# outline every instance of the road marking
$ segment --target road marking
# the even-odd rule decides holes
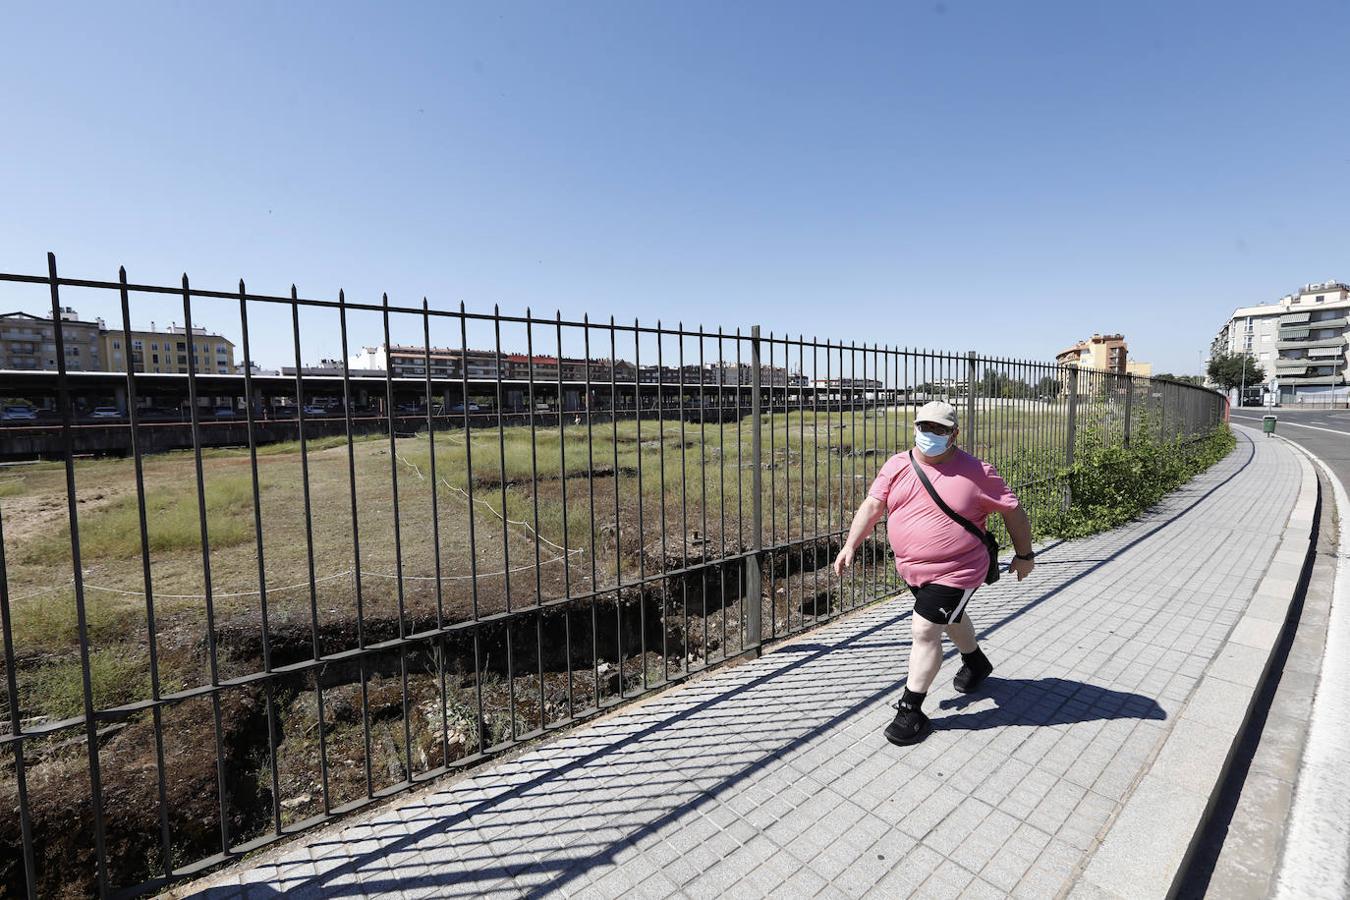
[[[1314,430],[1326,431],[1332,433],[1346,435],[1350,435],[1350,431],[1345,431],[1318,426],[1299,423],[1287,420],[1283,420],[1280,424],[1297,427],[1306,428]],[[1237,418],[1245,421],[1258,422],[1262,420],[1243,416],[1234,416]]]
[[[1313,706],[1305,749],[1294,794],[1277,886],[1278,898],[1340,898],[1346,896],[1347,875],[1350,871],[1350,826],[1346,814],[1346,799],[1350,794],[1350,712],[1350,563],[1350,500],[1345,487],[1323,460],[1304,448],[1298,447],[1324,471],[1330,483],[1341,525],[1336,570],[1324,655]]]

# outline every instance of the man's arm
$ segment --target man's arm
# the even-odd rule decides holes
[[[1015,554],[1028,555],[1032,550],[1032,531],[1028,517],[1020,504],[1011,510],[1000,513],[1013,542]],[[1010,570],[1016,572],[1019,581],[1029,575],[1034,568],[1034,560],[1013,559],[1010,564]]]
[[[855,514],[848,536],[833,565],[836,576],[842,576],[844,569],[850,566],[857,548],[861,543],[865,535],[886,515],[886,504],[874,497],[868,496],[864,500]]]

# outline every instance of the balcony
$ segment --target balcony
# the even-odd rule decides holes
[[[1305,349],[1335,347],[1344,347],[1346,342],[1345,335],[1329,338],[1309,340],[1305,339],[1299,340],[1280,340],[1276,342],[1276,348],[1280,350],[1289,349]]]
[[[1279,383],[1287,385],[1341,385],[1347,383],[1344,373],[1328,375],[1324,374],[1296,375],[1287,376],[1281,373],[1278,377]]]
[[[1307,325],[1289,328],[1282,326],[1278,333],[1278,337],[1282,340],[1304,339],[1308,337],[1311,330]]]
[[[1297,323],[1304,323],[1308,322],[1311,316],[1311,312],[1302,312],[1281,316],[1278,322],[1281,327]]]

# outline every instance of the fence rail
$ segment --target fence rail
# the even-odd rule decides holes
[[[147,891],[698,673],[902,589],[882,530],[873,533],[841,581],[828,568],[880,463],[910,445],[916,405],[945,398],[960,409],[961,445],[998,466],[1032,512],[1068,504],[1066,473],[1086,440],[1116,445],[1197,438],[1223,422],[1223,398],[1191,386],[1030,361],[727,329],[483,314],[405,305],[280,296],[152,285],[63,278],[51,257],[47,276],[0,275],[8,290],[42,290],[54,324],[55,376],[0,371],[0,400],[19,402],[40,394],[59,423],[18,422],[0,435],[12,447],[26,429],[58,435],[59,462],[8,467],[0,477],[0,589],[6,682],[1,786],[18,812],[0,844],[0,870],[30,896],[72,888],[102,894]],[[69,303],[103,305],[125,345],[115,421],[83,426],[78,398],[97,378],[69,370],[60,311]],[[182,422],[156,422],[148,392],[171,384],[132,363],[132,308],[143,318],[182,314],[189,367],[176,381]],[[214,323],[228,316],[243,359],[241,377],[197,371],[193,328],[207,308]],[[353,335],[422,351],[422,373],[355,378],[349,368]],[[291,378],[253,374],[257,335],[294,358]],[[340,362],[317,376],[301,360],[312,334],[331,342]],[[103,435],[94,457],[81,457],[84,427]],[[243,421],[207,421],[222,397]],[[183,449],[166,453],[157,429],[174,428]]]

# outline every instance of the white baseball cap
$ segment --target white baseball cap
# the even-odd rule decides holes
[[[956,413],[953,406],[943,401],[931,401],[921,406],[915,416],[915,422],[926,422],[943,425],[952,428],[957,427]]]

